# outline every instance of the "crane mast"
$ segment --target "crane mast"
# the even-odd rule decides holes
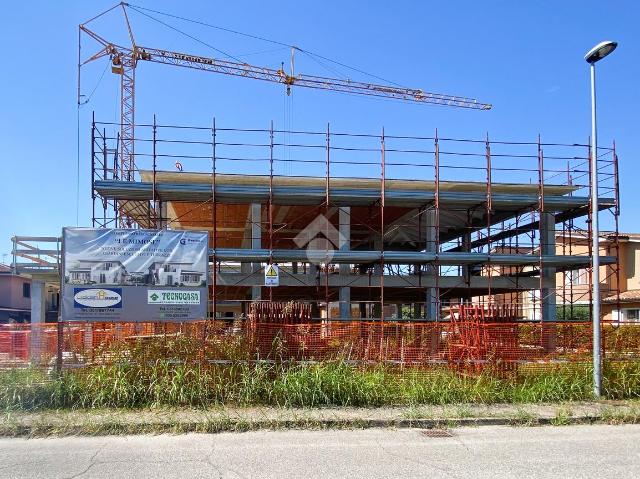
[[[304,74],[294,74],[293,69],[288,75],[283,69],[255,66],[250,64],[155,48],[139,46],[136,43],[126,10],[127,4],[122,2],[79,26],[80,33],[84,33],[103,46],[100,50],[85,60],[78,59],[78,67],[106,56],[110,57],[112,73],[120,75],[121,100],[120,105],[120,145],[121,161],[120,173],[121,179],[130,181],[134,179],[135,165],[135,72],[139,61],[151,62],[278,83],[285,85],[288,93],[293,86],[406,101],[417,103],[481,110],[490,110],[492,105],[465,97],[427,92],[420,89],[401,87]],[[122,6],[131,46],[122,46],[108,41],[87,27],[88,23],[118,7]]]

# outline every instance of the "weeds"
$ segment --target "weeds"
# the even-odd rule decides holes
[[[357,367],[340,360],[313,364],[288,362],[254,363],[234,361],[223,365],[197,362],[182,363],[165,359],[147,363],[120,360],[112,364],[66,371],[58,378],[51,380],[44,371],[36,369],[0,371],[0,409],[7,410],[77,408],[208,407],[219,405],[275,405],[285,407],[353,406],[360,407],[398,405],[417,406],[424,404],[439,405],[469,403],[528,403],[591,400],[591,373],[588,367],[568,366],[520,371],[517,375],[501,378],[489,372],[473,376],[466,376],[447,369],[400,369],[389,366]],[[608,364],[604,369],[604,395],[610,399],[638,398],[640,394],[640,364],[636,363]]]
[[[403,368],[384,364],[356,366],[341,358],[317,363],[286,361],[279,352],[282,339],[275,337],[268,360],[250,361],[253,355],[246,339],[241,337],[233,341],[210,341],[205,352],[197,348],[200,343],[178,335],[156,343],[120,343],[96,351],[93,364],[82,368],[65,370],[59,377],[50,378],[44,370],[30,368],[0,371],[0,410],[179,407],[207,408],[218,405],[272,405],[287,407],[350,406],[356,407],[440,405],[470,403],[477,404],[559,402],[591,399],[591,368],[578,364],[502,370],[486,368],[482,373],[466,375],[446,367],[420,368]],[[611,399],[631,399],[640,397],[640,362],[608,362],[604,368],[603,388],[605,397]],[[219,360],[213,363],[205,360],[210,353]]]
[[[536,424],[538,419],[536,415],[531,412],[526,410],[519,407],[513,418],[513,425],[520,426],[530,427]]]
[[[555,417],[551,420],[551,424],[555,426],[559,426],[566,425],[570,424],[573,413],[571,409],[566,406],[562,406],[556,410]]]
[[[625,423],[640,424],[640,405],[632,405],[620,407],[604,406],[601,410],[600,416],[602,421],[609,424],[623,424]]]

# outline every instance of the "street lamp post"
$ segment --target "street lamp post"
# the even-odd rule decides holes
[[[615,50],[617,43],[610,41],[604,41],[593,47],[585,56],[585,60],[590,64],[591,82],[591,108],[592,126],[590,160],[591,170],[591,188],[592,252],[592,310],[593,316],[592,320],[593,326],[593,391],[596,398],[601,397],[601,337],[600,312],[599,237],[598,214],[598,188],[596,115],[595,64]]]

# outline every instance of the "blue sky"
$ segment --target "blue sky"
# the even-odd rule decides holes
[[[469,96],[494,104],[493,111],[483,112],[360,99],[342,95],[299,89],[287,100],[282,86],[156,65],[142,65],[137,71],[137,121],[150,122],[154,113],[165,123],[209,125],[213,116],[223,126],[267,128],[271,120],[281,126],[289,108],[292,114],[286,121],[295,129],[323,130],[330,121],[332,130],[378,132],[383,128],[397,134],[431,135],[436,128],[445,136],[483,138],[488,132],[492,139],[534,141],[539,133],[545,141],[586,143],[590,130],[589,75],[582,55],[597,42],[607,39],[619,41],[619,49],[598,67],[599,145],[617,143],[620,162],[622,205],[621,230],[640,231],[640,199],[635,193],[640,170],[636,159],[640,146],[638,112],[640,105],[640,36],[637,32],[640,4],[635,1],[551,1],[349,2],[328,0],[323,2],[179,2],[138,0],[135,4],[296,45],[401,84],[431,91]],[[0,40],[5,52],[0,85],[0,137],[2,169],[0,200],[4,206],[0,230],[0,262],[10,250],[11,235],[59,235],[63,226],[76,224],[76,160],[77,116],[76,97],[77,26],[114,3],[105,1],[65,1],[57,2],[15,2],[4,8],[0,23]],[[80,112],[80,225],[91,225],[89,131],[91,112],[104,121],[117,120],[118,78],[107,71],[99,82],[106,65],[104,60],[88,66],[83,73],[83,94],[95,93]],[[288,51],[277,46],[171,20],[174,24],[215,47],[253,64],[277,67],[288,60]],[[136,13],[131,18],[139,44],[210,55],[218,54]],[[120,13],[103,17],[93,27],[105,37],[123,41],[123,25]],[[296,60],[296,71],[331,76],[347,72],[336,66],[333,73],[305,56]],[[94,45],[84,40],[83,55],[89,54]],[[352,79],[369,79],[350,71]]]

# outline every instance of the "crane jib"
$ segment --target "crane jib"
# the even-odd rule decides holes
[[[136,59],[193,68],[221,73],[310,88],[381,97],[417,102],[484,110],[490,109],[491,105],[479,102],[475,99],[449,95],[426,92],[419,89],[405,88],[340,79],[301,74],[294,76],[287,75],[282,69],[277,70],[266,67],[255,66],[247,63],[242,63],[171,51],[140,47],[136,47]]]

